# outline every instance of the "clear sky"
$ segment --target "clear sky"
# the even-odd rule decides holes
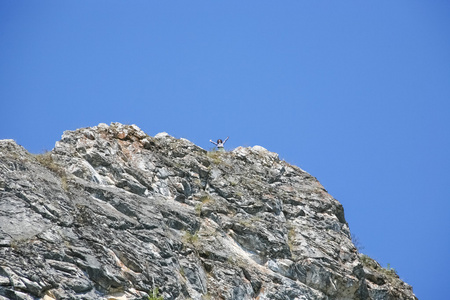
[[[261,145],[317,177],[331,195],[343,204],[351,232],[359,238],[364,253],[379,261],[385,268],[389,263],[406,282],[412,285],[419,300],[448,298],[448,277],[450,259],[450,1],[385,0],[377,1],[305,1],[173,1],[151,0],[117,1],[111,0],[41,1],[0,0],[0,139],[11,138],[33,153],[51,150],[64,131],[105,123],[118,122],[137,125],[151,136],[164,131],[178,138],[186,138],[206,149],[212,148],[208,140],[229,137],[226,147]]]

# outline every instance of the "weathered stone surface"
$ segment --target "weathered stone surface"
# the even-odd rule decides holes
[[[176,139],[165,133],[150,137],[136,126],[114,123],[65,132],[51,153],[32,155],[12,140],[0,140],[0,299],[143,299],[156,288],[165,299],[416,299],[410,286],[400,280],[393,270],[385,270],[374,261],[359,254],[351,240],[342,205],[327,193],[320,183],[306,172],[279,159],[278,155],[258,146],[247,148],[239,147],[228,153],[208,152],[185,139]]]

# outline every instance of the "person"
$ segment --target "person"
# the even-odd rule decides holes
[[[209,141],[212,143],[219,149],[217,150],[223,152],[225,151],[224,146],[225,142],[227,141],[229,137],[228,137],[223,141],[220,139],[217,140],[217,143],[211,140]]]

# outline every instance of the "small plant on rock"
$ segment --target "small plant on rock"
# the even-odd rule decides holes
[[[35,155],[36,160],[43,166],[54,173],[58,175],[61,179],[61,184],[62,188],[66,191],[69,189],[68,180],[66,172],[63,167],[55,162],[52,157],[51,152],[46,152],[44,153]]]
[[[358,252],[362,252],[360,251],[364,250],[364,246],[361,243],[359,239],[356,235],[352,233],[351,235],[351,239],[354,245]]]
[[[189,244],[195,247],[198,246],[199,242],[199,237],[196,231],[194,234],[192,234],[188,231],[185,231],[183,236],[182,241],[185,244]]]
[[[206,204],[214,201],[214,199],[209,195],[205,195],[201,196],[199,200],[204,204]]]
[[[295,237],[296,239],[296,234],[294,226],[289,226],[288,229],[288,236],[287,234],[288,240],[288,245],[291,251],[293,251],[294,247]]]
[[[390,273],[392,275],[398,275],[396,270],[390,266],[390,263],[388,263],[386,269],[385,267],[385,272],[388,273]]]
[[[390,264],[388,264],[386,268],[384,268],[377,262],[373,259],[366,255],[361,255],[360,258],[362,265],[372,270],[378,271],[379,273],[383,274],[386,278],[392,282],[393,281],[398,280],[399,276],[394,268],[391,268]]]
[[[209,157],[212,161],[213,163],[217,165],[221,163],[222,161],[221,157],[221,152],[217,151],[211,151],[207,152],[207,157]]]
[[[203,205],[202,203],[199,203],[195,205],[194,210],[197,216],[201,216],[201,212]]]
[[[48,169],[62,177],[63,176],[65,176],[65,170],[59,165],[54,161],[51,155],[51,152],[46,152],[44,153],[35,155],[35,157],[40,164]]]
[[[157,287],[156,287],[149,293],[148,298],[148,300],[163,300],[165,299],[161,296],[159,296],[159,292]]]

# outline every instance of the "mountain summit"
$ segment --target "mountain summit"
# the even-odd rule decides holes
[[[208,152],[185,139],[177,139],[165,133],[150,137],[136,126],[114,123],[65,132],[52,151],[34,156],[11,140],[0,140],[0,299],[268,299],[415,299],[411,286],[401,281],[393,269],[385,269],[372,259],[359,253],[352,241],[342,205],[330,195],[316,179],[306,172],[279,159],[278,155],[258,146],[247,148],[239,147],[229,152]]]

